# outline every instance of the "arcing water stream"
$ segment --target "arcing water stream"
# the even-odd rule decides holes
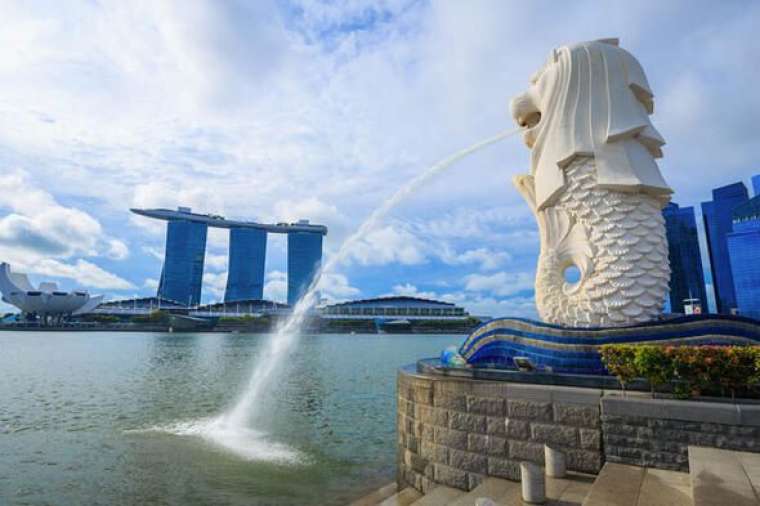
[[[164,430],[182,435],[197,435],[250,460],[295,460],[299,455],[286,447],[266,441],[263,434],[249,427],[254,410],[261,397],[262,392],[271,387],[278,371],[283,369],[283,360],[297,342],[300,328],[310,309],[315,305],[318,281],[322,273],[328,272],[345,260],[354,246],[376,227],[379,222],[401,202],[430,180],[458,161],[479,150],[518,132],[519,128],[505,131],[459,151],[433,165],[403,186],[374,210],[355,232],[345,240],[336,253],[323,265],[305,294],[294,308],[291,316],[268,340],[257,358],[247,386],[237,402],[229,411],[209,420],[182,424]]]

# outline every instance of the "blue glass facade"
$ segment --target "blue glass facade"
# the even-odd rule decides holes
[[[699,247],[697,226],[693,207],[680,207],[675,203],[671,203],[663,209],[669,250],[669,259],[671,270],[669,304],[670,312],[677,313],[684,313],[684,300],[688,298],[698,298],[702,306],[706,309],[706,292],[702,267],[702,261]]]
[[[190,305],[196,305],[200,303],[207,234],[207,224],[181,220],[170,220],[167,227],[165,258],[158,290],[158,297]]]
[[[727,240],[730,262],[735,288],[737,307],[740,315],[760,319],[760,196],[756,196],[746,203],[737,207],[733,215],[733,232],[727,236]]]
[[[753,189],[753,195],[756,196],[760,196],[760,174],[756,175],[751,178]]]
[[[267,234],[265,230],[250,228],[230,228],[228,276],[224,300],[230,302],[254,299],[258,300],[263,299]]]
[[[713,197],[712,201],[702,203],[702,209],[714,288],[718,314],[729,314],[737,307],[734,283],[730,265],[727,241],[727,235],[732,232],[733,210],[748,200],[748,193],[745,185],[740,182],[714,189],[712,193]]]
[[[312,282],[321,265],[323,234],[307,232],[289,232],[288,237],[288,245],[287,262],[288,268],[287,283],[288,287],[287,298],[288,304],[294,305],[306,291]]]

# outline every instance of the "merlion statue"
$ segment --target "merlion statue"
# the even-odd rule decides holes
[[[532,77],[530,88],[511,102],[512,115],[524,131],[525,144],[532,150],[530,174],[514,177],[514,184],[529,204],[537,219],[541,243],[535,287],[538,313],[545,322],[578,327],[626,325],[655,319],[661,314],[668,287],[670,274],[667,242],[661,210],[669,201],[672,191],[664,180],[654,159],[662,157],[663,139],[650,122],[649,116],[653,111],[653,95],[639,62],[612,38],[558,48],[552,52],[544,66]],[[565,270],[575,265],[581,274],[577,282],[566,282]]]

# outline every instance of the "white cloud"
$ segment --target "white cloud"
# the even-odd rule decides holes
[[[394,285],[392,289],[393,291],[392,295],[398,295],[414,297],[433,299],[440,298],[435,292],[431,291],[421,291],[414,285],[410,283],[406,283],[404,284]]]
[[[498,252],[490,250],[487,248],[476,248],[478,249],[468,250],[460,254],[448,254],[443,257],[444,262],[451,264],[467,264],[476,263],[480,264],[480,269],[486,271],[494,270],[502,267],[512,259],[511,255],[505,251]]]
[[[405,265],[418,265],[426,262],[425,245],[417,238],[408,231],[388,225],[371,231],[365,238],[354,245],[351,250],[350,257],[361,265],[382,265],[395,262]]]
[[[145,288],[151,290],[157,290],[157,289],[159,285],[159,281],[153,278],[146,278],[143,283],[143,288]]]
[[[28,268],[28,272],[46,276],[66,278],[74,280],[76,283],[82,286],[101,289],[122,290],[134,289],[136,287],[132,283],[120,277],[106,271],[94,264],[82,259],[77,260],[74,264],[66,264],[56,260],[50,259],[43,259]]]
[[[285,302],[287,298],[287,282],[286,273],[277,270],[267,272],[265,278],[265,283],[263,292],[265,299],[281,302]]]
[[[217,271],[222,271],[227,269],[228,258],[228,254],[213,254],[207,252],[205,256],[204,265],[206,269]]]
[[[320,292],[320,296],[331,302],[337,302],[355,298],[361,293],[359,289],[351,285],[348,279],[345,275],[338,273],[325,273],[320,279],[318,286]]]
[[[473,292],[487,292],[499,296],[509,296],[518,294],[520,292],[532,290],[534,285],[534,277],[532,273],[517,272],[519,273],[501,271],[491,275],[475,274],[471,274],[465,277],[465,290]]]
[[[544,3],[386,1],[371,6],[358,2],[218,2],[199,0],[190,4],[140,1],[116,3],[3,3],[0,7],[0,120],[0,167],[24,167],[32,192],[15,192],[1,186],[0,255],[17,263],[52,257],[68,261],[102,255],[116,258],[149,248],[161,259],[165,223],[129,215],[126,207],[174,207],[187,204],[198,211],[248,219],[308,218],[330,227],[325,249],[329,252],[397,187],[446,154],[511,126],[505,103],[524,89],[553,46],[599,37],[598,26],[621,37],[621,44],[640,58],[658,99],[655,123],[668,141],[662,169],[682,205],[706,198],[710,187],[746,178],[760,156],[753,126],[760,104],[753,90],[760,67],[746,64],[760,49],[754,32],[760,7],[748,3],[696,6],[688,2],[568,3],[553,7],[554,17],[547,23]],[[464,268],[517,276],[535,262],[539,244],[532,216],[508,180],[527,170],[529,153],[513,138],[463,160],[395,210],[387,224],[360,244],[347,271],[352,281],[362,279],[349,269],[377,267],[377,294],[403,283],[398,270],[432,280],[462,278]],[[226,242],[222,231],[209,233],[209,271],[224,270],[216,258]],[[499,281],[475,277],[462,282],[497,297]],[[138,285],[153,258],[132,254]],[[270,290],[284,297],[283,279],[269,279]],[[58,211],[44,216],[35,210],[52,206]]]
[[[212,294],[214,302],[223,298],[226,288],[227,272],[216,273],[210,272],[204,272],[203,277],[203,292],[206,294]]]
[[[117,239],[109,239],[108,242],[108,251],[106,252],[106,256],[111,259],[116,260],[124,260],[129,257],[129,249],[125,243]]]

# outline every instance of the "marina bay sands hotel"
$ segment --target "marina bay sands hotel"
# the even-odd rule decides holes
[[[193,306],[200,304],[207,234],[208,227],[228,228],[230,232],[228,274],[224,302],[263,299],[267,233],[287,233],[287,303],[293,305],[305,292],[312,282],[321,264],[324,237],[327,233],[326,226],[311,224],[306,219],[293,223],[264,224],[252,222],[228,220],[220,216],[193,213],[190,208],[180,207],[176,211],[167,209],[130,209],[134,213],[148,217],[167,221],[166,248],[157,297]]]

